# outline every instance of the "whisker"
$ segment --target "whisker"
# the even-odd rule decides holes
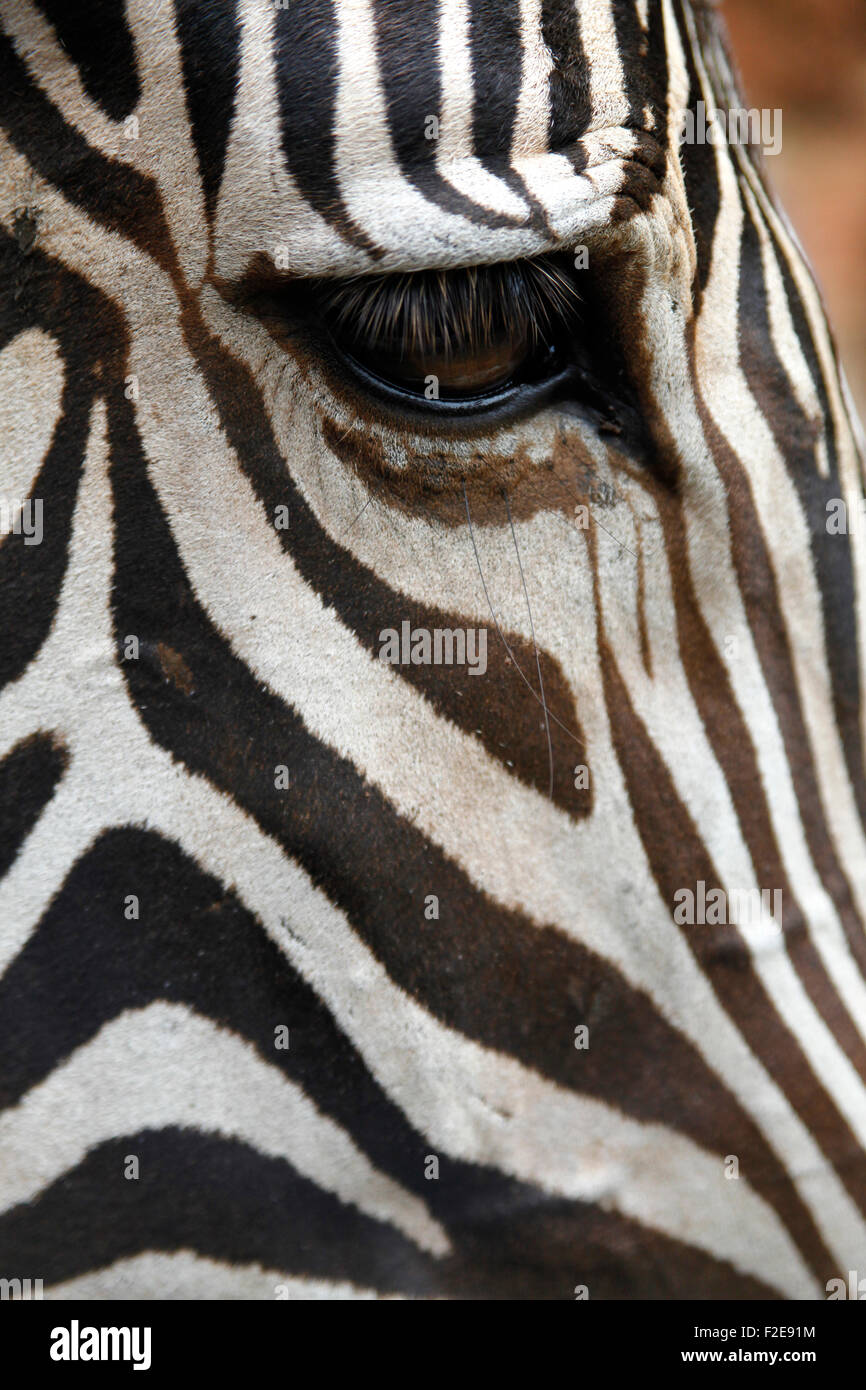
[[[636,560],[640,557],[624,542],[620,540],[601,523],[597,519],[588,508],[590,518],[596,526],[600,528],[606,534],[622,549],[628,551]],[[573,492],[564,480],[556,475],[554,475],[556,481],[564,491],[566,491],[572,498],[577,499],[577,493]],[[574,526],[573,522],[569,521],[570,525]]]
[[[544,713],[549,762],[549,796],[552,800],[554,785],[554,762],[548,709],[545,694],[540,659],[527,587],[507,492],[503,489],[502,494],[504,499],[524,592],[535,654],[541,700]]]
[[[541,704],[539,696],[523,671],[502,629],[491,601],[483,573],[471,518],[465,482],[465,478],[462,482],[469,533],[484,594],[496,631],[513,667],[537,703]],[[585,751],[585,746],[581,739],[552,711],[548,711],[549,718],[574,742],[581,751]]]
[[[601,529],[622,549],[624,549],[636,559],[640,559],[637,555],[626,543],[621,541],[615,536],[601,523],[595,517],[591,517],[595,525]]]
[[[372,501],[374,499],[370,496],[350,524],[338,539],[343,539],[354,526],[363,514]]]

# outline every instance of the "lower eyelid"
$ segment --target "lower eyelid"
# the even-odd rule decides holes
[[[364,363],[347,354],[342,357],[342,370],[349,372],[354,383],[363,389],[365,407],[375,429],[394,431],[402,445],[406,429],[433,439],[451,436],[458,438],[487,435],[514,424],[539,410],[568,384],[572,374],[569,366],[529,383],[512,380],[491,387],[484,393],[422,397],[392,380],[377,375]],[[363,413],[355,409],[356,417]]]

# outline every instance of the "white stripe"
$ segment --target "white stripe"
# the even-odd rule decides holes
[[[794,395],[808,421],[818,432],[816,451],[816,464],[819,475],[828,477],[829,465],[825,434],[826,427],[816,385],[807,365],[800,341],[793,323],[779,263],[769,236],[767,225],[752,191],[747,183],[741,182],[739,186],[756,228],[761,250],[763,274],[767,290],[767,304],[771,338],[781,366],[788,378]]]
[[[629,104],[626,94],[626,78],[620,56],[611,0],[575,0],[589,84],[594,128],[616,127],[624,124],[629,116]]]
[[[550,115],[549,84],[553,63],[552,56],[543,39],[542,26],[542,0],[520,0],[520,15],[522,62],[521,85],[514,124],[511,153],[513,159],[546,152],[548,145],[548,128]]]
[[[117,1261],[101,1269],[46,1287],[43,1294],[46,1301],[73,1300],[101,1301],[110,1300],[148,1301],[158,1300],[281,1301],[366,1301],[378,1299],[398,1300],[402,1295],[381,1293],[346,1282],[306,1278],[252,1264],[231,1265],[184,1250],[169,1253],[151,1251]]]
[[[528,216],[528,205],[474,154],[473,117],[474,93],[469,25],[469,8],[467,0],[441,0],[439,8],[438,50],[437,55],[441,92],[440,138],[436,147],[437,166],[440,174],[465,196],[493,210],[519,217]]]
[[[34,328],[20,332],[5,345],[0,353],[0,401],[14,403],[14,409],[4,411],[0,443],[0,502],[8,508],[34,495],[37,479],[59,418],[65,379],[64,364],[54,339],[41,329]],[[16,512],[0,517],[0,526],[14,524]],[[42,498],[43,514],[44,519],[46,499]],[[4,534],[0,528],[0,544]]]
[[[215,259],[217,274],[230,281],[242,278],[255,254],[266,254],[273,262],[278,248],[286,247],[292,271],[308,275],[328,275],[337,267],[357,272],[369,267],[368,255],[349,246],[301,196],[289,173],[283,150],[274,52],[276,15],[275,7],[256,0],[241,0],[238,13],[241,30],[238,87],[215,219]]]
[[[153,0],[126,0],[126,18],[134,40],[136,68],[141,86],[141,97],[135,112],[139,123],[139,140],[130,142],[134,147],[133,158],[138,169],[156,180],[175,252],[189,286],[197,288],[205,274],[208,252],[204,196],[185,98],[181,53],[174,22],[174,7],[154,6]]]
[[[768,426],[739,367],[737,294],[743,211],[733,168],[723,149],[716,152],[721,201],[711,268],[696,334],[696,362],[708,410],[734,453],[743,460],[761,459],[761,468],[747,468],[753,498],[778,584],[779,602],[790,640],[797,686],[814,756],[823,807],[833,839],[843,859],[861,914],[866,913],[866,839],[859,821],[838,734],[825,655],[826,647],[820,596],[811,563],[809,530],[796,491]],[[742,710],[748,711],[782,859],[793,891],[807,916],[810,937],[861,1036],[866,1034],[866,985],[852,957],[834,906],[822,885],[809,855],[786,755],[774,710],[767,708],[766,725],[755,729],[755,711],[771,705],[762,676],[755,675],[755,691],[748,696],[742,688],[742,674],[754,652],[744,613],[741,639],[748,659],[728,654],[717,618],[711,624],[719,651],[729,670]],[[796,1035],[803,1039],[813,1064],[855,1132],[866,1142],[866,1094],[862,1082],[806,999],[805,990],[779,959],[766,961],[777,981],[773,996]],[[719,574],[712,575],[713,609],[720,593]],[[725,631],[729,631],[731,608],[726,605]],[[705,561],[694,566],[706,574]]]
[[[112,1138],[175,1126],[239,1140],[264,1155],[285,1160],[316,1185],[375,1220],[391,1224],[422,1249],[438,1257],[449,1252],[448,1237],[420,1200],[371,1165],[343,1129],[320,1111],[296,1084],[262,1060],[253,1045],[179,1005],[159,1002],[142,1009],[126,1011],[78,1049],[0,1119],[0,1170],[3,1174],[2,1211],[35,1198],[64,1173],[81,1163],[88,1151]]]

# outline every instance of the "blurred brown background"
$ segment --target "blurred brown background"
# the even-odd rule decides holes
[[[848,378],[862,418],[866,418],[866,0],[722,0],[733,46],[749,105],[783,109],[783,146],[781,154],[766,161],[770,176],[811,261],[824,296]]]

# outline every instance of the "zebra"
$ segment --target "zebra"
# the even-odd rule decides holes
[[[719,14],[704,0],[227,0],[224,4],[2,0],[2,582],[0,982],[0,1276],[41,1280],[48,1298],[816,1299],[866,1265],[866,857],[864,853],[862,443],[814,280],[768,185],[755,141],[683,138],[699,104],[715,125],[743,106]]]

